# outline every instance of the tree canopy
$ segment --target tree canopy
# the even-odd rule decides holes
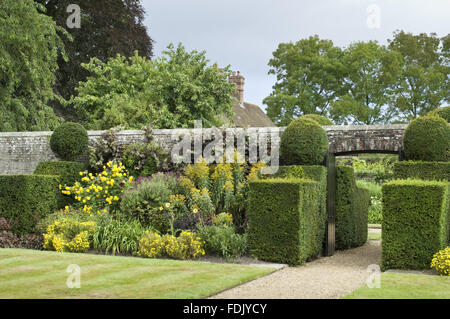
[[[280,125],[287,125],[293,118],[312,113],[323,115],[327,115],[330,105],[339,95],[343,94],[341,83],[345,69],[342,59],[343,53],[339,47],[334,46],[331,40],[320,40],[317,36],[307,38],[294,43],[281,43],[273,54],[273,58],[269,62],[270,69],[268,73],[276,75],[277,81],[273,87],[273,91],[270,96],[266,97],[263,102],[267,105],[267,114],[274,122]]]
[[[353,43],[344,48],[337,47],[329,40],[320,39],[316,36],[293,43],[281,43],[269,63],[269,74],[275,74],[277,78],[272,93],[263,100],[267,107],[267,115],[279,125],[286,125],[293,119],[305,114],[320,114],[328,117],[338,124],[367,124],[388,123],[394,121],[409,121],[438,107],[449,100],[450,34],[440,39],[434,34],[423,34],[415,35],[398,30],[386,46],[373,41]]]
[[[449,101],[450,97],[449,82],[450,69],[449,50],[449,34],[440,40],[435,33],[415,35],[401,31],[394,34],[394,38],[389,41],[389,49],[400,53],[403,57],[400,80],[395,83],[395,95],[392,103],[398,113],[399,117],[407,120],[411,120],[441,106],[444,101]]]
[[[92,74],[76,88],[78,94],[71,101],[87,129],[107,129],[114,126],[122,126],[129,129],[139,129],[150,124],[155,128],[193,127],[194,120],[203,120],[203,127],[219,126],[232,116],[234,84],[227,81],[230,72],[228,67],[221,69],[209,66],[204,52],[193,51],[189,52],[180,44],[176,47],[170,44],[161,57],[151,60],[135,55],[129,58],[119,55],[104,62],[96,58],[92,59],[89,63],[81,65]]]
[[[60,121],[51,108],[46,104],[56,98],[52,88],[55,81],[55,73],[58,68],[57,60],[59,56],[66,60],[63,42],[57,33],[67,35],[63,29],[57,26],[51,18],[42,13],[46,9],[31,0],[1,0],[0,6],[0,131],[50,130],[56,127]]]
[[[56,72],[57,81],[55,85],[55,91],[66,100],[76,93],[75,89],[80,81],[85,81],[89,73],[82,65],[82,63],[89,63],[92,57],[104,62],[118,54],[127,57],[132,57],[137,50],[142,57],[151,58],[152,54],[152,42],[143,23],[145,13],[140,0],[79,0],[75,1],[71,0],[35,0],[46,7],[46,14],[54,19],[58,25],[72,35],[73,41],[64,40],[68,60],[58,59],[59,68]],[[80,7],[80,28],[69,28],[66,22],[70,14],[67,10],[68,6],[75,3]],[[61,104],[54,104],[55,110],[67,119],[75,120],[73,108],[69,105],[65,107]]]

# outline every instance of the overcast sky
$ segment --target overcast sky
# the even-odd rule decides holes
[[[440,37],[450,33],[450,0],[220,0],[143,0],[142,2],[147,14],[145,22],[149,34],[154,41],[154,54],[158,57],[168,44],[181,42],[188,50],[205,50],[207,57],[212,63],[216,62],[221,66],[231,65],[232,70],[241,72],[245,78],[245,101],[257,104],[265,108],[261,101],[271,93],[271,89],[276,79],[268,73],[268,62],[279,43],[294,41],[317,34],[322,39],[329,39],[341,47],[355,41],[377,40],[385,44],[387,39],[392,37],[392,32],[399,29],[414,33],[437,33]]]

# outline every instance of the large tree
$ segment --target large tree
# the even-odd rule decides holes
[[[337,124],[373,124],[389,122],[395,114],[395,110],[389,108],[389,103],[393,97],[393,85],[399,80],[401,61],[401,56],[398,52],[388,51],[386,47],[379,44],[375,41],[359,42],[350,44],[344,51],[343,61],[346,71],[346,76],[342,84],[345,89],[346,93],[333,102],[330,112],[330,116]]]
[[[341,60],[344,52],[333,44],[331,40],[320,40],[317,36],[307,38],[294,43],[281,43],[273,54],[273,58],[269,62],[270,69],[268,74],[274,74],[277,78],[273,91],[264,101],[267,106],[267,114],[277,125],[287,125],[292,119],[305,114],[313,114],[328,115],[330,105],[336,98],[342,94],[342,81],[344,77],[345,68]]]
[[[140,0],[34,0],[46,6],[46,14],[52,17],[58,25],[65,28],[73,37],[73,41],[65,41],[66,50],[69,61],[59,60],[59,69],[56,74],[57,76],[56,91],[66,100],[76,93],[75,88],[80,81],[84,81],[89,73],[81,64],[89,62],[94,57],[104,62],[118,54],[127,57],[133,56],[136,49],[141,56],[148,58],[152,57],[152,42],[143,23],[145,13]],[[66,10],[71,3],[80,6],[81,19],[80,28],[69,28],[67,21],[70,14]],[[61,108],[61,105],[55,105],[56,111],[66,118],[74,120],[72,107]]]
[[[401,79],[396,86],[396,97],[393,101],[393,106],[398,112],[398,116],[403,119],[408,120],[424,115],[430,111],[441,106],[444,101],[450,101],[449,80],[450,71],[449,56],[449,34],[440,40],[434,32],[429,35],[423,33],[415,35],[401,31],[396,31],[392,40],[388,40],[390,49],[400,53],[403,58]]]
[[[52,86],[55,81],[55,72],[58,68],[57,60],[59,56],[65,57],[63,43],[57,32],[65,33],[63,29],[59,28],[51,18],[41,12],[46,9],[31,0],[1,0],[0,6],[0,131],[50,130],[57,126],[60,121],[51,108],[46,104],[55,98]]]
[[[193,127],[195,120],[203,120],[203,127],[218,126],[223,124],[226,119],[232,116],[234,84],[227,81],[230,72],[228,67],[221,69],[209,66],[204,52],[193,51],[188,53],[181,44],[176,47],[171,45],[163,53],[161,57],[151,60],[136,55],[130,58],[126,58],[120,55],[105,62],[95,58],[83,66],[91,75],[77,87],[78,94],[72,101],[86,127],[92,129],[108,129],[118,125],[131,129],[139,129],[150,124],[157,128]]]

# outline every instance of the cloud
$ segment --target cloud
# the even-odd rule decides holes
[[[150,35],[155,42],[155,52],[157,56],[170,43],[183,43],[187,49],[206,50],[208,59],[221,65],[231,65],[233,70],[240,70],[246,78],[246,100],[263,106],[262,99],[270,94],[275,77],[267,75],[268,69],[267,63],[280,42],[296,41],[317,33],[321,38],[330,39],[337,45],[345,46],[354,41],[377,40],[382,43],[392,36],[393,31],[400,29],[414,33],[435,32],[440,36],[447,35],[450,25],[447,14],[450,10],[450,0],[319,0],[233,0],[223,1],[201,0],[169,0],[159,1],[143,0],[142,2],[147,13],[146,24]],[[367,23],[368,14],[367,8],[371,3],[380,7],[380,28],[368,28]]]

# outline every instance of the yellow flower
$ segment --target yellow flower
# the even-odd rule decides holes
[[[166,203],[165,206],[167,208],[171,207],[170,206],[170,203]]]

